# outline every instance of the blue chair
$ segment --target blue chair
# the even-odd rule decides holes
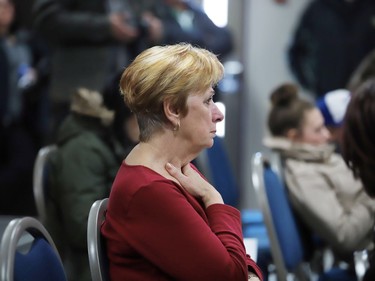
[[[294,276],[299,280],[310,280],[311,276],[305,262],[305,251],[301,236],[284,187],[283,183],[277,173],[272,169],[270,164],[264,160],[262,154],[258,152],[252,157],[252,182],[257,195],[262,212],[268,235],[270,242],[270,248],[274,265],[275,265],[276,275],[278,281],[286,281],[289,276]]]
[[[214,143],[212,147],[201,152],[199,156],[196,158],[195,162],[200,170],[205,176],[215,187],[219,191],[222,196],[225,203],[232,206],[237,207],[239,202],[239,190],[238,186],[225,146],[223,139],[219,137],[214,137]]]
[[[256,238],[258,245],[258,249],[263,252],[265,251],[268,252],[270,251],[270,245],[267,230],[264,223],[263,215],[261,211],[257,209],[245,209],[241,211],[241,215],[243,232],[244,237]]]
[[[225,146],[223,139],[219,137],[215,137],[213,146],[209,149],[203,150],[195,160],[194,163],[204,175],[215,187],[221,194],[225,203],[238,208],[239,198],[239,188]],[[262,214],[259,210],[255,210],[243,209],[241,215],[242,219],[243,233],[244,238],[253,238],[257,239],[258,256],[259,264],[264,265],[266,268],[270,259],[270,247],[266,229],[264,223]]]
[[[48,232],[44,227],[37,219],[31,217],[15,218],[9,223],[5,230],[1,241],[0,256],[0,279],[8,281],[67,281],[65,271],[59,254],[51,237]]]

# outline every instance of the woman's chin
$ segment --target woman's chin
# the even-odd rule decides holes
[[[214,139],[213,138],[209,140],[211,141],[208,142],[208,144],[207,148],[211,148],[212,147],[214,143]]]

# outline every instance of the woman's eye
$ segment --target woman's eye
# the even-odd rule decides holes
[[[208,104],[212,102],[213,102],[213,96],[209,97],[206,101],[207,105]]]

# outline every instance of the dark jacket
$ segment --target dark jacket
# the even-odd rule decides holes
[[[225,27],[220,27],[216,26],[202,9],[188,1],[186,1],[187,12],[191,14],[192,20],[192,24],[191,28],[183,28],[177,19],[176,14],[168,5],[159,5],[154,12],[163,22],[164,34],[164,39],[162,43],[167,44],[175,44],[181,42],[187,42],[200,47],[205,48],[218,55],[222,59],[229,54],[233,49],[233,39],[230,30]]]
[[[110,76],[111,71],[116,72],[116,52],[120,50],[111,32],[108,9],[106,6],[107,1],[99,0],[85,0],[81,1],[71,0],[36,0],[33,11],[34,26],[52,45],[51,95],[52,102],[65,102],[69,103],[70,97],[78,87],[85,87],[94,90],[101,91]],[[121,48],[122,56],[126,58],[126,54],[125,47]]]
[[[375,12],[375,1],[371,0],[358,0],[351,2],[340,0],[315,0],[308,5],[301,18],[297,26],[289,51],[289,62],[292,72],[296,77],[300,84],[317,96],[323,96],[326,92],[340,88],[345,88],[352,73],[362,60],[375,46],[375,24],[374,20]]]
[[[21,124],[14,123],[8,126],[4,126],[0,125],[0,207],[0,215],[35,216],[36,212],[32,187],[32,175],[34,163],[37,152],[37,148],[29,131]]]

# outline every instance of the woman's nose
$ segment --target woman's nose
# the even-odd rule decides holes
[[[213,115],[212,113],[213,118],[213,121],[216,122],[220,122],[224,120],[224,115],[215,102],[213,109]]]
[[[330,131],[329,132],[328,128],[325,127],[323,131],[323,136],[325,140],[325,141],[329,141],[331,139],[332,135]]]

